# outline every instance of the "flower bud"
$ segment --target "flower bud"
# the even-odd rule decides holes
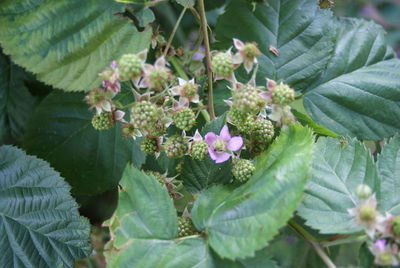
[[[357,196],[361,199],[365,199],[369,198],[372,194],[372,190],[369,186],[365,184],[362,184],[357,187],[356,192]]]
[[[359,215],[361,222],[366,223],[374,222],[375,221],[378,214],[378,213],[375,207],[367,203],[366,203],[362,205],[359,210]]]
[[[140,145],[140,147],[141,151],[147,154],[154,154],[159,151],[157,138],[145,137],[142,141]]]

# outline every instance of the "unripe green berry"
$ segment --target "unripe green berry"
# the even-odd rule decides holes
[[[168,82],[170,75],[168,71],[164,69],[155,68],[150,72],[149,77],[150,83],[151,81],[152,88],[159,89],[163,89]]]
[[[135,134],[135,129],[133,125],[129,123],[125,123],[127,124],[122,125],[121,130],[123,135],[128,137],[129,136],[135,136],[136,132]]]
[[[248,113],[255,114],[259,112],[263,109],[265,108],[266,103],[264,99],[259,95],[259,93],[258,89],[248,84],[238,87],[233,93],[233,108],[243,113]]]
[[[184,217],[178,217],[178,237],[182,237],[194,235],[200,234],[199,233],[195,228],[190,218]]]
[[[166,154],[169,158],[180,158],[184,156],[188,151],[188,141],[183,137],[179,135],[175,135],[170,137],[168,137],[163,146]]]
[[[196,118],[195,113],[189,108],[185,108],[175,112],[173,115],[173,121],[176,127],[182,130],[188,131],[189,130],[195,125],[196,121],[195,122]]]
[[[400,236],[400,214],[399,216],[395,216],[393,219],[392,226],[392,231],[395,236]]]
[[[157,180],[160,184],[164,185],[165,183],[164,176],[158,172],[152,171],[149,171],[151,170],[145,172],[149,175],[153,175]]]
[[[274,127],[271,121],[268,120],[263,118],[261,118],[254,121],[252,132],[252,137],[257,140],[261,142],[266,142],[264,143],[270,142],[274,135]]]
[[[365,199],[369,198],[372,194],[372,190],[368,185],[362,184],[357,187],[356,192],[357,196],[361,199]]]
[[[361,206],[359,213],[359,216],[361,221],[367,223],[372,221],[376,219],[377,213],[376,208],[368,204],[363,204],[365,205]]]
[[[185,97],[189,99],[195,98],[194,97],[197,93],[197,85],[196,85],[192,83],[187,83],[183,85],[182,94]]]
[[[141,151],[147,154],[155,154],[157,151],[158,153],[158,144],[157,139],[149,137],[145,137],[142,141],[140,147]]]
[[[134,128],[144,131],[151,132],[154,128],[156,125],[158,121],[158,110],[156,106],[150,102],[148,101],[141,101],[136,103],[135,103],[131,110],[131,124],[132,124]]]
[[[259,56],[261,53],[256,44],[252,43],[246,43],[244,46],[243,50],[246,56],[251,58],[254,57]]]
[[[249,160],[244,159],[240,159],[233,163],[232,172],[233,176],[240,182],[246,182],[253,174],[255,170],[255,167],[253,163]]]
[[[199,160],[203,160],[208,153],[208,144],[204,141],[198,141],[193,143],[192,148],[191,154],[192,158]]]
[[[288,105],[289,104],[295,100],[295,94],[294,90],[287,85],[285,84],[280,84],[276,86],[275,87],[272,91],[271,97],[274,104],[284,105]]]
[[[212,69],[216,76],[223,77],[225,78],[230,77],[234,69],[234,65],[232,59],[232,58],[229,54],[221,52],[215,54],[212,59]]]
[[[124,54],[120,59],[118,63],[118,69],[120,77],[122,81],[132,80],[140,76],[142,72],[143,64],[142,60],[140,59],[138,55],[134,54]]]
[[[334,5],[334,0],[319,0],[319,5],[321,9],[328,9],[333,7]]]
[[[92,125],[95,129],[100,130],[107,130],[113,127],[114,126],[114,122],[113,117],[111,112],[103,112],[99,114],[96,114],[92,119]]]

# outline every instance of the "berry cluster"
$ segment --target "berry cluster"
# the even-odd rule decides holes
[[[180,159],[187,155],[198,161],[204,161],[208,155],[216,164],[232,160],[232,173],[237,182],[244,183],[255,173],[255,166],[251,160],[241,158],[241,151],[246,150],[245,157],[250,158],[264,151],[274,138],[276,127],[289,125],[294,119],[289,106],[295,99],[295,91],[286,84],[267,79],[266,85],[257,85],[255,79],[257,71],[257,58],[261,53],[256,43],[246,43],[234,38],[234,50],[212,52],[211,67],[214,80],[226,80],[230,83],[231,97],[224,101],[228,104],[227,121],[232,127],[231,132],[226,124],[219,133],[209,132],[202,136],[197,129],[192,136],[186,134],[193,133],[193,128],[201,122],[197,117],[201,113],[207,121],[210,117],[199,93],[201,85],[194,79],[175,78],[174,74],[165,58],[161,56],[152,64],[146,63],[147,51],[134,54],[125,54],[117,61],[112,62],[110,66],[99,74],[103,79],[102,88],[97,88],[89,92],[85,100],[96,112],[92,121],[93,127],[99,130],[107,130],[120,123],[123,136],[135,138],[142,137],[140,148],[145,154],[159,156],[162,152],[169,158]],[[130,86],[135,100],[129,104],[124,104],[116,97],[121,91],[121,82]],[[237,81],[234,71],[242,65],[247,73],[253,72],[251,80],[244,83]],[[171,195],[176,195],[175,186],[163,175],[153,174],[166,185]],[[203,60],[202,51],[197,51],[192,57],[193,61]]]
[[[178,237],[183,237],[195,235],[199,235],[200,234],[196,229],[193,224],[190,218],[182,216],[178,218]]]

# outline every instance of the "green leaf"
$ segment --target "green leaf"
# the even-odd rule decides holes
[[[0,242],[0,267],[74,267],[74,260],[90,255],[89,232],[90,226],[87,220],[80,217],[77,205],[69,193],[70,187],[46,162],[35,157],[26,155],[22,150],[9,146],[1,146],[0,151],[0,229],[1,235]]]
[[[324,234],[345,233],[353,233],[362,229],[354,225],[354,217],[349,214],[347,210],[357,206],[359,202],[356,193],[357,186],[361,184],[366,184],[370,186],[374,192],[379,192],[379,182],[374,162],[368,149],[362,144],[353,139],[345,139],[341,140],[332,138],[320,138],[315,146],[312,167],[313,172],[306,188],[304,200],[298,211],[300,216],[306,220],[306,224],[319,231]]]
[[[176,2],[186,8],[190,8],[194,7],[195,1],[196,0],[175,0]]]
[[[80,93],[67,93],[56,91],[49,95],[37,108],[30,119],[24,141],[24,147],[29,153],[37,155],[47,161],[62,174],[65,179],[72,185],[74,193],[94,195],[103,192],[116,186],[127,163],[131,162],[138,167],[145,161],[145,155],[140,151],[138,141],[123,137],[118,123],[114,129],[103,131],[96,131],[91,124],[93,113],[89,112],[87,104],[83,102],[84,94]]]
[[[265,84],[265,78],[284,81],[297,90],[304,90],[314,81],[326,66],[331,56],[334,46],[333,35],[329,28],[331,15],[330,11],[320,9],[314,0],[271,0],[266,3],[258,4],[253,12],[254,7],[249,1],[241,0],[230,1],[225,12],[218,21],[217,28],[217,39],[226,44],[226,48],[232,47],[232,38],[237,38],[243,41],[257,42],[262,53],[258,58],[260,68],[257,76],[260,83]],[[270,44],[280,51],[280,56],[274,55],[269,49]]]
[[[159,183],[153,176],[149,176],[130,165],[128,165],[125,170],[120,183],[118,207],[114,215],[110,225],[120,225],[116,231],[116,239],[114,243],[114,247],[119,247],[126,243],[131,238],[143,239],[147,238],[168,239],[172,239],[177,236],[178,228],[177,217],[173,202],[166,188]]]
[[[291,109],[292,113],[294,114],[296,118],[302,125],[310,127],[316,134],[333,137],[338,137],[339,135],[316,123],[310,118],[307,115],[300,112],[294,109]]]
[[[267,151],[262,154],[257,160],[257,169],[252,178],[245,184],[232,191],[229,187],[217,186],[203,192],[196,201],[192,213],[192,219],[197,229],[207,232],[209,245],[223,258],[234,259],[254,256],[255,251],[265,247],[292,215],[301,200],[308,173],[308,168],[311,157],[313,138],[311,131],[295,123],[277,138]]]
[[[32,96],[25,84],[26,72],[21,68],[15,65],[0,51],[0,144],[7,143],[12,143],[21,139],[23,135],[27,121],[37,103],[37,99]]]
[[[199,238],[189,238],[177,241],[173,241],[150,239],[146,240],[134,239],[129,242],[120,254],[114,254],[110,262],[106,267],[113,268],[129,268],[133,267],[150,268],[156,267],[169,268],[189,268],[196,267],[203,268],[214,267],[212,264],[212,259],[210,258],[207,246],[203,239]]]
[[[141,27],[144,27],[155,20],[155,16],[152,10],[148,7],[144,7],[135,12],[135,16],[138,20]]]
[[[200,160],[196,160],[190,157],[185,157],[184,161],[183,166],[181,177],[186,187],[192,192],[197,192],[209,187],[214,184],[221,183],[229,183],[232,179],[231,168],[232,164],[228,161],[220,164],[217,164],[206,155],[206,159],[201,161]]]
[[[236,260],[238,261],[233,261],[226,259],[222,259],[217,256],[218,255],[214,253],[215,265],[216,268],[280,268],[280,266],[273,260],[271,260],[271,254],[265,249],[255,252],[255,256],[252,258],[242,259]]]
[[[75,0],[66,1],[34,0],[30,1],[20,0],[5,0],[0,3],[0,41],[5,53],[12,56],[13,61],[37,75],[38,79],[46,83],[68,91],[87,91],[100,85],[101,79],[97,74],[103,70],[112,60],[118,60],[121,54],[138,52],[148,47],[152,33],[151,28],[139,33],[128,20],[112,14],[122,10],[125,5],[109,0],[89,0],[85,1]]]
[[[337,25],[337,43],[333,58],[319,80],[307,89],[307,93],[304,97],[304,105],[307,111],[316,122],[339,134],[355,136],[361,139],[380,140],[392,135],[400,130],[400,123],[398,119],[400,115],[400,64],[399,59],[392,59],[394,55],[392,50],[387,46],[383,29],[372,22],[355,19],[342,19],[334,19],[331,25]]]
[[[395,215],[400,215],[400,197],[398,191],[400,188],[400,135],[396,135],[395,137],[391,139],[389,143],[385,145],[381,153],[378,157],[377,166],[380,179],[380,198],[378,203],[379,207],[382,211],[386,211],[391,213]]]
[[[209,132],[213,132],[218,134],[223,127],[226,123],[226,114],[224,114],[213,120],[205,125],[204,126],[201,130],[201,134],[204,136],[205,135]]]

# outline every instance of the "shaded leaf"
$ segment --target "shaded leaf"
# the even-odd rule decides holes
[[[37,98],[32,96],[25,84],[26,72],[19,67],[15,65],[4,55],[0,52],[0,144],[5,143],[12,143],[21,139],[23,135],[27,121],[37,103]]]
[[[29,122],[26,136],[24,140],[24,147],[29,153],[34,154],[50,162],[72,186],[74,193],[94,195],[103,192],[116,186],[127,163],[132,162],[135,166],[139,166],[145,161],[145,155],[140,151],[138,142],[124,137],[118,124],[112,129],[105,131],[96,131],[91,124],[93,113],[89,112],[87,104],[83,102],[84,94],[80,93],[66,93],[58,91],[50,94],[36,109]]]
[[[27,156],[22,150],[9,146],[1,146],[0,151],[0,228],[1,235],[0,240],[0,267],[74,267],[74,260],[85,257],[90,254],[89,233],[90,226],[87,220],[80,217],[77,205],[69,193],[70,187],[48,163],[33,156]]]

